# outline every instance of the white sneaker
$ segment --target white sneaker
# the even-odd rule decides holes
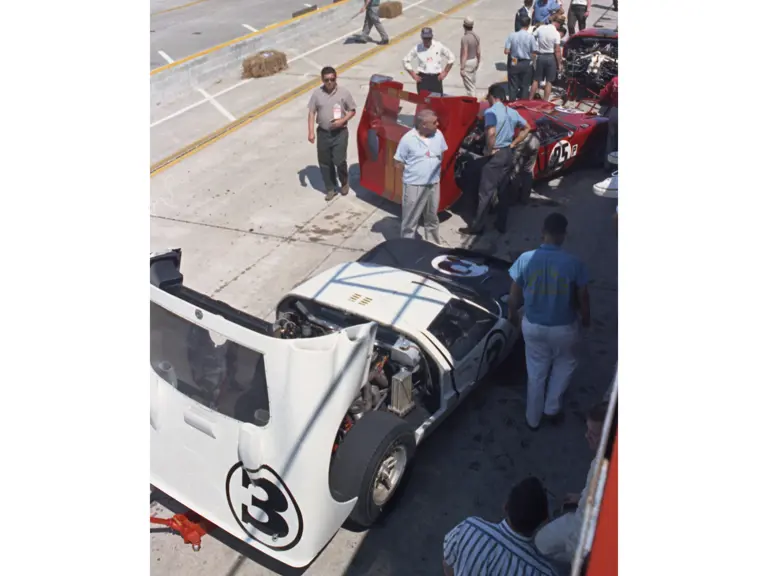
[[[609,177],[593,185],[593,192],[600,197],[613,198],[618,198],[618,171],[614,171],[611,177]]]

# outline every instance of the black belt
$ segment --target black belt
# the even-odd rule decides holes
[[[418,72],[418,74],[422,76],[435,77],[439,76],[439,73],[432,73]]]
[[[517,61],[518,62],[526,62],[532,60],[528,58],[528,59],[512,57],[510,58],[513,59]]]

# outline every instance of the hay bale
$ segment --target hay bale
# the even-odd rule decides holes
[[[273,75],[287,68],[288,66],[286,54],[273,50],[265,50],[247,58],[243,62],[243,67],[242,78],[259,78]]]
[[[402,3],[398,1],[388,1],[380,4],[379,9],[379,14],[380,18],[391,19],[396,17],[402,14]]]

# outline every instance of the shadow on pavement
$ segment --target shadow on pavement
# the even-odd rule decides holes
[[[525,426],[525,364],[521,346],[419,447],[408,483],[404,485],[399,501],[386,518],[367,533],[345,575],[441,575],[442,539],[451,528],[468,516],[479,516],[492,521],[501,521],[503,502],[513,484],[531,474],[540,478],[550,494],[550,513],[555,511],[565,493],[582,490],[591,457],[585,438],[584,417],[591,406],[600,400],[611,383],[617,357],[617,238],[611,219],[616,202],[593,195],[592,184],[606,176],[601,170],[580,170],[535,186],[535,195],[527,206],[514,205],[509,213],[506,235],[494,231],[490,219],[486,235],[466,239],[462,246],[506,258],[539,245],[541,224],[546,216],[557,209],[569,219],[569,234],[563,247],[583,260],[589,268],[593,326],[583,334],[579,352],[580,362],[564,400],[565,421],[557,427],[545,426],[533,433]]]

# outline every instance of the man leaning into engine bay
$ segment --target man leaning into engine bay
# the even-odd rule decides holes
[[[490,86],[487,98],[490,105],[484,114],[486,144],[485,155],[491,157],[482,170],[478,195],[478,204],[475,216],[469,226],[460,228],[458,232],[468,235],[477,235],[483,232],[485,216],[497,191],[502,194],[508,183],[508,178],[515,162],[515,149],[528,135],[530,131],[529,125],[517,111],[505,105],[505,88],[501,83]],[[514,132],[519,128],[516,136]]]

